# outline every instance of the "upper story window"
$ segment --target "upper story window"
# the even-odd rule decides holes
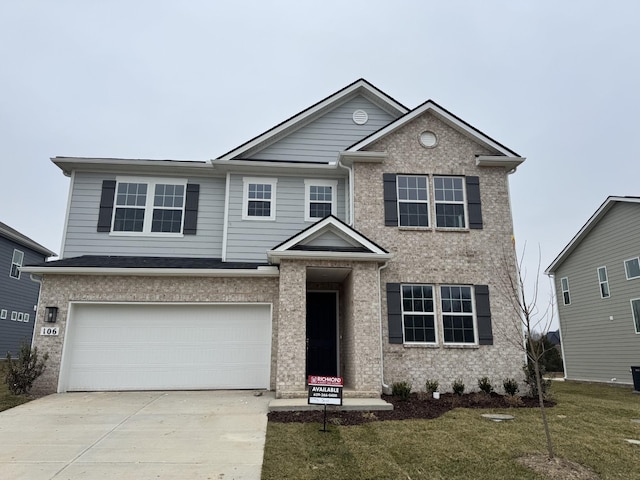
[[[122,178],[118,180],[115,197],[112,232],[147,234],[151,233],[172,234],[182,234],[185,200],[186,181],[173,179],[142,180]]]
[[[428,176],[415,176],[397,175],[397,183],[398,217],[400,226],[425,227],[429,227],[429,207]]]
[[[483,224],[479,180],[478,176],[446,176],[412,175],[385,173],[383,179],[385,226],[391,226],[445,229],[457,230],[466,229],[483,229]],[[435,222],[431,222],[429,218],[435,218]]]
[[[629,280],[640,277],[640,258],[638,257],[631,259],[624,261],[626,277]]]
[[[568,277],[564,277],[562,278],[561,279],[561,287],[563,298],[563,304],[566,305],[570,305],[571,301],[570,300],[570,295]]]
[[[12,259],[9,275],[11,278],[20,279],[20,269],[23,265],[24,257],[24,253],[14,248]]]
[[[605,266],[597,268],[601,298],[606,298],[610,297],[610,294],[607,270]]]
[[[277,180],[265,178],[249,178],[245,177],[243,180],[243,214],[241,218],[251,220],[275,220],[276,216],[276,188]]]
[[[433,177],[436,217],[436,226],[440,228],[466,228],[465,209],[465,198],[463,178],[459,177]]]
[[[325,180],[305,180],[305,221],[313,221],[321,219],[329,215],[336,215],[337,207],[336,203],[337,181]]]
[[[474,313],[473,311],[472,290],[470,286],[444,286],[440,287],[441,293],[442,316],[444,340],[445,343],[475,343]]]
[[[409,343],[415,342],[428,343],[436,343],[436,331],[434,309],[433,286],[429,285],[402,285],[401,293],[402,297],[402,310],[403,322],[404,342]]]

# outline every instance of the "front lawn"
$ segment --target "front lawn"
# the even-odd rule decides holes
[[[450,411],[437,419],[372,422],[356,426],[329,425],[327,433],[321,431],[322,423],[268,423],[262,479],[418,479],[547,479],[515,461],[526,454],[546,453],[544,434],[538,409],[499,409],[485,410],[460,408]],[[629,444],[625,439],[640,439],[640,424],[630,420],[640,418],[640,395],[633,395],[630,388],[558,382],[553,382],[552,394],[557,406],[547,409],[556,455],[593,469],[602,479],[623,479],[640,478],[640,446]],[[490,412],[515,415],[514,421],[498,423],[485,420],[479,415]]]

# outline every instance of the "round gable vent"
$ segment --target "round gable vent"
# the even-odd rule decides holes
[[[359,109],[354,112],[352,116],[354,123],[355,123],[359,125],[363,125],[367,123],[368,119],[368,114],[363,110]]]
[[[419,139],[420,142],[422,146],[426,148],[430,148],[434,147],[437,143],[437,139],[436,134],[430,131],[425,131],[420,134]]]

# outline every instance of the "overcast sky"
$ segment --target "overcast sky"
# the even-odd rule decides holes
[[[544,270],[608,195],[640,195],[640,2],[634,0],[347,1],[288,1],[42,0],[0,1],[0,220],[59,253],[70,181],[48,159],[55,156],[71,156],[206,160],[219,156],[359,78],[364,78],[411,109],[429,98],[527,159],[510,180],[516,239],[520,250],[527,242],[528,270],[535,270],[539,245]]]

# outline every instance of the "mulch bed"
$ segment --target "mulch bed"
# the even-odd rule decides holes
[[[381,398],[394,406],[393,410],[387,411],[335,411],[330,408],[327,409],[327,422],[336,425],[357,425],[376,421],[418,419],[434,419],[455,408],[501,409],[506,408],[533,408],[538,407],[538,398],[518,397],[519,400],[494,393],[489,395],[482,393],[472,393],[459,396],[449,393],[441,394],[440,400],[435,400],[425,394],[415,393],[410,395],[409,399],[403,401],[399,397],[383,395]],[[289,423],[323,423],[323,411],[296,411],[280,412],[269,412],[268,417],[270,422]],[[550,407],[555,405],[554,401],[546,400],[544,405]]]

